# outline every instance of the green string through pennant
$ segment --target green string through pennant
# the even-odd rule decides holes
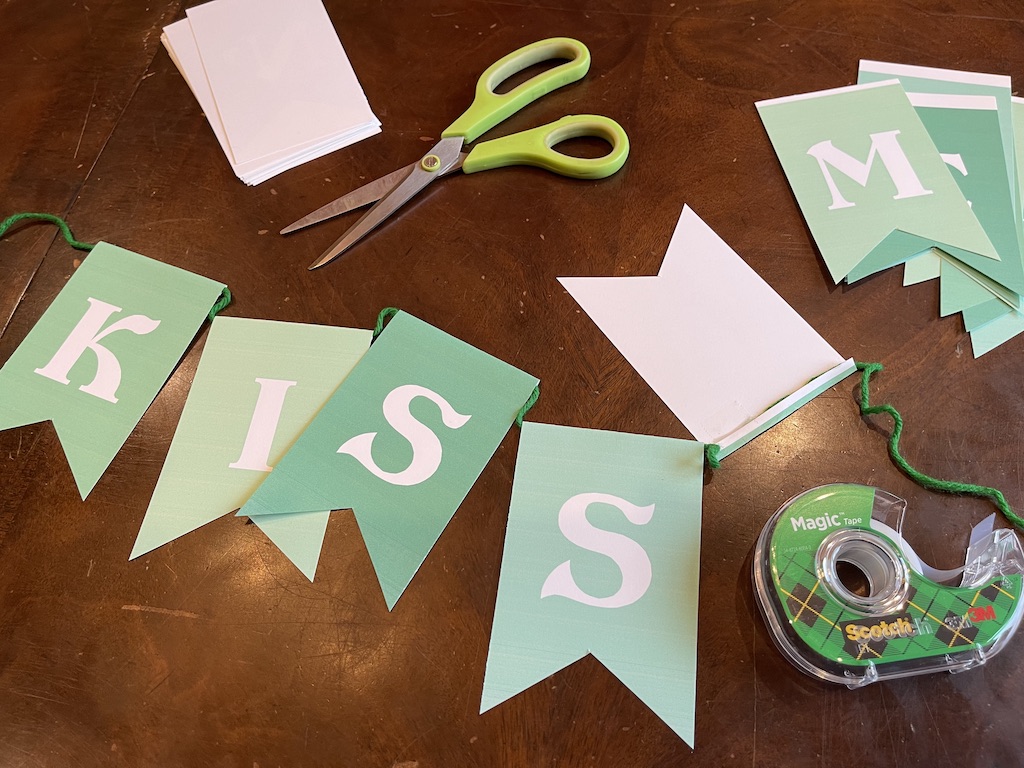
[[[1024,519],[1012,510],[1001,491],[989,487],[954,481],[941,480],[927,475],[913,468],[899,452],[899,441],[903,428],[903,419],[892,405],[884,404],[873,406],[869,404],[869,382],[871,375],[884,369],[880,363],[863,363],[857,362],[857,369],[862,372],[860,399],[860,411],[863,416],[884,413],[892,418],[894,426],[888,441],[888,452],[893,461],[907,476],[926,489],[946,493],[971,495],[991,499],[1005,516],[1018,528],[1024,529]]]
[[[220,296],[211,309],[208,315],[208,319],[212,322],[215,317],[232,302],[232,295],[228,287],[224,286]]]
[[[380,311],[373,331],[371,342],[376,340],[383,331],[388,321],[399,312],[399,309],[394,307],[386,307]]]
[[[704,453],[705,461],[711,469],[717,469],[721,467],[719,456],[721,446],[717,444],[711,443],[704,446]]]
[[[67,243],[77,250],[89,251],[96,245],[76,240],[65,220],[53,214],[25,212],[12,215],[0,222],[0,238],[14,225],[21,220],[42,220],[53,224],[59,227]]]
[[[525,416],[538,400],[540,395],[540,386],[538,384],[533,391],[530,396],[516,415],[515,420],[515,424],[521,429],[523,426],[523,421]]]

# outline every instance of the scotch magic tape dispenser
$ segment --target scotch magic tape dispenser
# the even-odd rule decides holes
[[[942,572],[924,564],[899,533],[907,502],[881,490],[861,485],[837,484],[815,488],[791,499],[768,521],[757,540],[753,563],[754,592],[775,644],[794,665],[813,677],[855,688],[880,680],[941,671],[957,672],[980,665],[1006,645],[1021,621],[1024,552],[1013,530],[992,528],[993,516],[974,528],[964,567]]]

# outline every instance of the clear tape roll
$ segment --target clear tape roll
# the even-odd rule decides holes
[[[881,490],[865,486],[844,484],[818,487],[789,500],[764,526],[755,548],[753,568],[754,591],[773,640],[786,657],[805,673],[823,680],[858,687],[877,680],[941,671],[959,671],[981,664],[1004,647],[1019,626],[1024,610],[1022,595],[1024,553],[1013,530],[993,528],[994,516],[974,527],[963,567],[941,571],[924,562],[900,533],[907,502]],[[851,570],[860,578],[849,580]]]

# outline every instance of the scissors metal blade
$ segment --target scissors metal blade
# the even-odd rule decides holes
[[[460,154],[464,141],[462,137],[449,137],[441,140],[419,161],[415,163],[411,172],[399,183],[382,197],[340,238],[317,259],[308,269],[313,270],[325,265],[341,254],[365,236],[395,212],[418,192],[435,180],[442,176],[444,172],[459,162]],[[424,166],[424,160],[433,156],[436,160],[436,167],[432,170],[427,170]]]
[[[413,163],[366,184],[351,192],[325,205],[282,229],[279,234],[287,234],[343,214],[378,200],[411,173],[417,163]]]
[[[414,168],[418,165],[418,161],[368,183],[325,205],[282,229],[279,234],[284,235],[330,219],[375,202],[381,198],[411,173]],[[443,176],[460,170],[467,153],[460,153],[460,160],[451,166],[437,173]]]

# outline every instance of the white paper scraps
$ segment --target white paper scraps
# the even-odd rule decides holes
[[[380,132],[380,124],[369,105],[321,0],[214,0],[187,10],[187,18],[165,27],[161,40],[202,108],[236,175],[248,184],[257,184],[288,169]]]
[[[856,370],[854,362],[843,358],[686,205],[682,213],[657,276],[611,277],[562,277],[558,280],[685,426],[700,442],[720,444],[723,458]]]

